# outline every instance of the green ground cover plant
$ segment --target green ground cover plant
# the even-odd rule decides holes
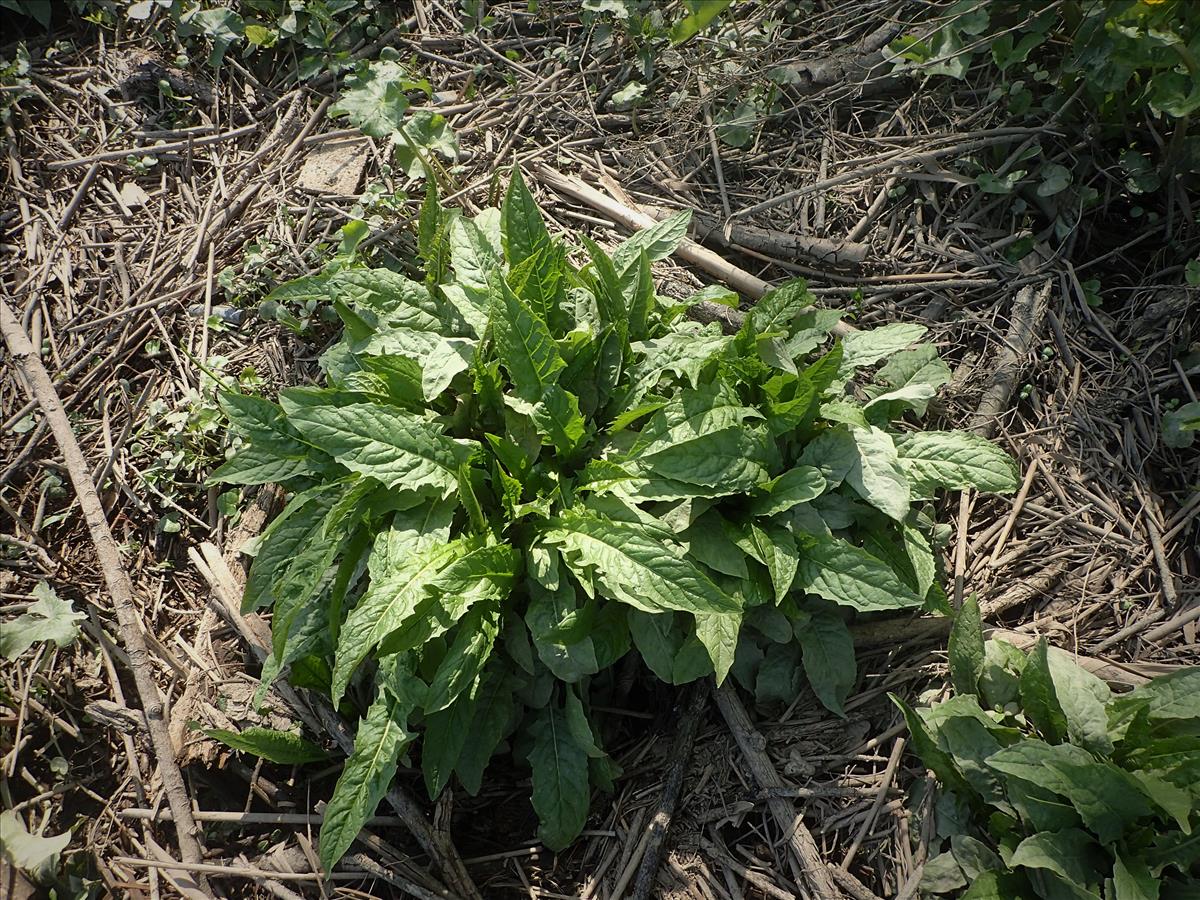
[[[922,890],[967,898],[1151,900],[1197,896],[1200,837],[1194,830],[1200,814],[1200,668],[1191,668],[1157,678],[1128,693],[1114,696],[1107,684],[1077,665],[1070,655],[1041,641],[1028,655],[1003,640],[984,640],[977,604],[967,602],[957,617],[950,643],[950,670],[956,697],[915,711],[896,697],[908,723],[915,750],[941,783],[936,823],[938,843],[950,845],[926,864]]]
[[[669,255],[687,232],[688,215],[677,215],[631,237],[610,254],[580,234],[578,248],[552,237],[520,175],[514,173],[501,206],[471,216],[440,206],[431,180],[416,230],[424,281],[365,264],[356,251],[366,226],[350,223],[340,252],[323,272],[281,285],[270,297],[281,304],[314,299],[337,310],[345,331],[320,358],[326,384],[285,389],[277,402],[230,391],[220,401],[245,443],[211,478],[231,485],[281,483],[293,497],[259,540],[244,597],[245,610],[272,609],[273,652],[262,674],[263,691],[280,674],[323,692],[359,722],[355,745],[326,810],[319,851],[327,869],[344,853],[383,795],[402,755],[417,751],[428,793],[435,798],[454,776],[469,794],[479,791],[489,760],[502,748],[532,768],[532,797],[544,843],[556,850],[570,844],[586,823],[591,789],[609,787],[618,769],[605,752],[593,705],[612,693],[615,664],[633,649],[660,680],[676,684],[733,674],[766,702],[791,699],[805,677],[823,703],[839,714],[857,675],[847,619],[854,614],[946,605],[938,581],[931,499],[939,489],[1015,490],[1016,465],[1000,448],[970,433],[913,430],[949,371],[918,325],[894,324],[832,340],[838,312],[816,308],[803,280],[788,282],[759,301],[735,335],[685,318],[693,301],[734,296],[711,287],[684,301],[657,295],[650,264]]]

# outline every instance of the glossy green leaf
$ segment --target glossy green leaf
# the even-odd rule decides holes
[[[237,732],[224,729],[204,729],[203,734],[238,751],[249,753],[275,763],[287,765],[298,765],[328,759],[328,754],[319,747],[295,733],[257,726],[245,728]]]
[[[861,611],[868,611],[919,606],[922,601],[885,563],[841,538],[814,536],[802,549],[796,585],[808,592]]]
[[[953,489],[973,488],[994,493],[1012,493],[1020,485],[1019,474],[1014,460],[994,444],[981,437],[965,432],[944,432],[930,431],[907,434],[895,443],[901,464],[915,485]]]

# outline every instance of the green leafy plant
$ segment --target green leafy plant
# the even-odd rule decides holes
[[[33,596],[37,598],[28,611],[6,624],[0,632],[0,657],[10,660],[15,659],[36,643],[50,641],[60,648],[71,645],[79,635],[79,620],[86,618],[85,614],[76,612],[71,603],[60,599],[55,591],[43,580],[33,590]]]
[[[950,642],[950,673],[957,696],[928,708],[914,709],[893,696],[907,720],[913,747],[941,784],[936,826],[938,842],[949,848],[927,861],[921,887],[926,892],[972,898],[1138,900],[1194,896],[1198,886],[1200,787],[1200,668],[1185,669],[1157,678],[1125,695],[1113,695],[1107,685],[1042,639],[1028,655],[1003,640],[984,640],[977,604],[969,600],[957,616]]]
[[[733,671],[765,700],[785,699],[806,673],[821,700],[838,712],[856,677],[846,615],[942,604],[928,502],[938,488],[1016,489],[1016,465],[1002,450],[971,434],[910,429],[950,372],[930,345],[909,348],[926,329],[900,323],[830,341],[838,313],[815,308],[803,281],[792,281],[761,299],[736,335],[684,319],[689,304],[657,296],[650,269],[686,235],[688,214],[677,215],[635,235],[609,254],[581,234],[583,253],[551,237],[521,176],[514,173],[502,205],[471,217],[439,205],[431,182],[416,232],[425,281],[355,262],[283,285],[275,293],[318,297],[338,311],[345,333],[320,359],[328,385],[286,389],[276,403],[231,392],[221,400],[232,424],[249,442],[211,477],[230,484],[284,483],[295,495],[262,537],[247,581],[244,609],[273,608],[273,652],[263,671],[263,689],[286,668],[348,710],[364,710],[351,755],[330,800],[321,836],[321,859],[332,867],[376,807],[404,754],[418,743],[427,793],[436,798],[453,776],[473,795],[501,743],[530,765],[541,839],[556,851],[571,842],[586,822],[590,785],[609,786],[617,768],[603,749],[592,703],[612,688],[612,667],[633,648],[660,679],[678,684]]]

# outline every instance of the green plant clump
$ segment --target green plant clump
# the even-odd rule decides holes
[[[898,700],[909,726],[914,748],[944,787],[936,806],[937,840],[950,847],[925,863],[922,892],[994,900],[1061,900],[1155,900],[1199,895],[1200,833],[1194,832],[1200,817],[1200,668],[1181,669],[1121,695],[1042,639],[1028,655],[1003,640],[984,640],[977,605],[967,602],[956,621],[950,644],[950,669],[957,697],[917,711]]]
[[[585,826],[591,785],[608,787],[618,770],[602,748],[591,705],[613,690],[613,666],[633,648],[659,678],[677,684],[736,671],[741,681],[794,697],[799,664],[823,703],[838,711],[856,679],[846,615],[945,603],[937,582],[928,501],[939,487],[1010,491],[1017,485],[1015,463],[999,448],[971,434],[908,429],[950,374],[929,344],[909,349],[925,329],[898,323],[831,341],[838,313],[815,308],[802,280],[765,295],[734,336],[683,318],[690,303],[656,295],[650,264],[669,255],[687,231],[687,215],[678,215],[631,237],[610,255],[581,235],[587,261],[581,269],[567,259],[576,251],[551,237],[520,175],[514,174],[502,205],[471,218],[439,205],[431,183],[417,226],[425,283],[358,262],[351,249],[331,269],[276,288],[278,303],[312,296],[332,306],[345,324],[342,339],[320,358],[328,386],[287,388],[276,403],[232,392],[222,398],[231,421],[248,442],[212,478],[234,484],[283,483],[295,496],[262,536],[244,594],[245,610],[273,607],[273,652],[263,672],[263,689],[282,671],[362,715],[355,744],[325,814],[319,850],[328,868],[344,853],[385,792],[401,756],[420,740],[420,763],[431,798],[456,774],[465,791],[477,793],[490,758],[503,744],[532,768],[532,800],[548,847],[564,848]]]

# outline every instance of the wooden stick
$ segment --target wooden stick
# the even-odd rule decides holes
[[[671,761],[659,805],[647,827],[648,841],[638,870],[632,895],[633,900],[647,900],[656,880],[671,822],[681,791],[683,778],[690,760],[697,730],[704,710],[706,693],[706,682],[698,679],[690,686],[683,713],[675,733],[671,754]]]
[[[133,585],[121,561],[120,552],[109,527],[88,465],[51,378],[6,299],[0,302],[0,330],[12,358],[20,368],[31,396],[40,406],[61,451],[89,531],[119,625],[119,631],[143,710],[167,800],[173,814],[179,849],[186,863],[199,863],[204,856],[187,789],[178,766],[168,729],[164,705],[150,671],[148,647],[135,601]]]
[[[777,823],[787,836],[788,842],[796,858],[807,889],[812,896],[830,900],[836,900],[845,896],[836,884],[813,838],[793,804],[782,797],[768,800],[768,806]],[[714,692],[717,703],[759,787],[765,789],[785,786],[765,750],[765,740],[753,725],[733,686],[728,681]]]

